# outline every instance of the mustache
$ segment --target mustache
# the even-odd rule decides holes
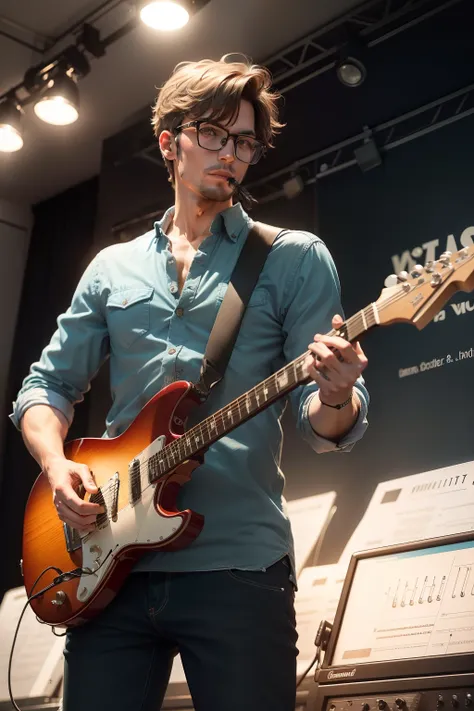
[[[234,177],[230,177],[227,179],[229,184],[234,190],[234,194],[238,201],[240,201],[245,210],[247,211],[251,210],[254,205],[258,202],[249,192],[246,188],[244,188]]]

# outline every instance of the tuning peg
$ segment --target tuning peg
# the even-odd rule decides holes
[[[432,273],[434,270],[434,261],[431,260],[431,261],[426,262],[425,266],[424,268],[427,273]]]
[[[401,271],[398,275],[398,281],[401,282],[407,281],[409,277],[409,275],[407,271]]]
[[[431,282],[431,286],[435,287],[439,285],[442,281],[442,278],[440,274],[439,273],[435,273],[432,275]]]
[[[388,276],[387,276],[384,283],[384,286],[388,288],[395,286],[398,284],[398,278],[396,274],[392,274]]]
[[[443,265],[448,266],[451,264],[451,260],[452,252],[448,251],[446,251],[440,256],[439,260]]]
[[[412,269],[410,273],[411,277],[416,278],[420,277],[421,276],[423,272],[423,268],[421,265],[417,264],[416,264],[414,268]]]

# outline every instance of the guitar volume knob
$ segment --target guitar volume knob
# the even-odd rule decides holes
[[[60,591],[56,592],[55,597],[51,602],[52,605],[57,606],[61,606],[65,603],[67,599],[67,594],[63,591]]]

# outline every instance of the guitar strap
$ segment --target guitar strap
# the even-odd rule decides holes
[[[239,332],[242,320],[249,300],[275,239],[286,230],[254,221],[233,271],[229,284],[209,337],[201,368],[200,378],[195,387],[202,400],[206,400],[211,390],[223,377]]]

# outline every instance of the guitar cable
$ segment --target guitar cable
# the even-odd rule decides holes
[[[81,576],[95,574],[105,563],[112,553],[111,549],[97,570],[93,571],[87,568],[83,568],[79,567],[67,572],[63,572],[58,568],[54,566],[50,566],[43,570],[37,578],[32,587],[30,592],[33,593],[40,580],[48,571],[53,570],[58,574],[49,585],[34,594],[30,594],[25,603],[17,623],[13,638],[9,657],[7,677],[9,697],[12,704],[16,711],[22,711],[15,701],[13,694],[11,680],[11,676],[13,656],[20,627],[22,620],[27,608],[33,600],[43,595],[50,590],[62,583]],[[54,636],[63,636],[67,633],[57,634],[53,625],[52,629]],[[42,624],[46,624],[37,617],[35,618]]]
[[[299,678],[296,685],[297,690],[310,671],[315,665],[315,671],[321,666],[321,654],[326,651],[333,625],[324,619],[320,624],[315,639],[316,652],[311,662]]]

